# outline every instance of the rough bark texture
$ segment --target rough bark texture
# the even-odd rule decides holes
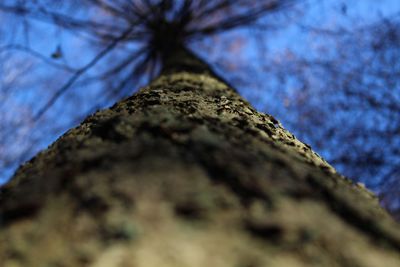
[[[285,130],[273,117],[257,112],[232,89],[208,74],[177,72],[163,75],[133,96],[89,117],[78,127],[69,131],[56,142],[22,167],[11,181],[0,190],[0,267],[66,267],[71,266],[114,267],[177,267],[181,266],[256,267],[266,266],[277,267],[335,266],[362,267],[400,267],[400,233],[398,227],[379,206],[377,200],[369,191],[337,174],[333,168],[309,148]]]

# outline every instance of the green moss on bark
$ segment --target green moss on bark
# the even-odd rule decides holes
[[[66,266],[174,266],[330,266],[400,267],[400,235],[398,227],[379,206],[376,198],[365,189],[354,184],[340,175],[308,146],[295,138],[273,117],[256,111],[231,88],[209,75],[182,72],[163,75],[133,96],[89,117],[79,126],[69,131],[47,149],[19,169],[12,181],[0,189],[0,265],[9,267]]]

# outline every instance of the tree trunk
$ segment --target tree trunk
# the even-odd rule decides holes
[[[187,51],[180,51],[179,61],[167,64],[160,77],[131,97],[89,117],[78,127],[69,131],[47,149],[19,169],[14,178],[0,190],[0,266],[11,267],[67,267],[71,266],[114,267],[245,266],[300,267],[305,266],[400,267],[400,233],[398,227],[380,206],[375,196],[361,186],[352,183],[340,175],[318,155],[288,132],[271,116],[257,112],[231,88],[214,75],[202,62]]]

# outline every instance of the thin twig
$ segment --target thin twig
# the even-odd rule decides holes
[[[43,115],[61,96],[63,94],[73,85],[78,78],[92,67],[106,55],[116,47],[119,43],[121,41],[132,32],[133,28],[129,27],[127,30],[122,33],[120,37],[117,38],[112,42],[87,64],[83,67],[76,71],[74,75],[56,92],[38,112],[33,118],[33,122],[37,122]]]

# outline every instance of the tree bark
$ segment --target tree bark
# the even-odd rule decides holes
[[[133,96],[89,117],[79,126],[69,131],[47,149],[20,168],[12,180],[0,190],[0,267],[34,267],[41,266],[66,267],[73,266],[114,267],[245,266],[300,267],[305,266],[400,267],[400,233],[398,227],[380,206],[375,196],[360,185],[354,184],[339,174],[307,145],[299,141],[271,116],[258,112],[232,89],[190,55],[180,55],[181,59],[187,56],[181,68],[175,63],[163,70],[163,74]]]

